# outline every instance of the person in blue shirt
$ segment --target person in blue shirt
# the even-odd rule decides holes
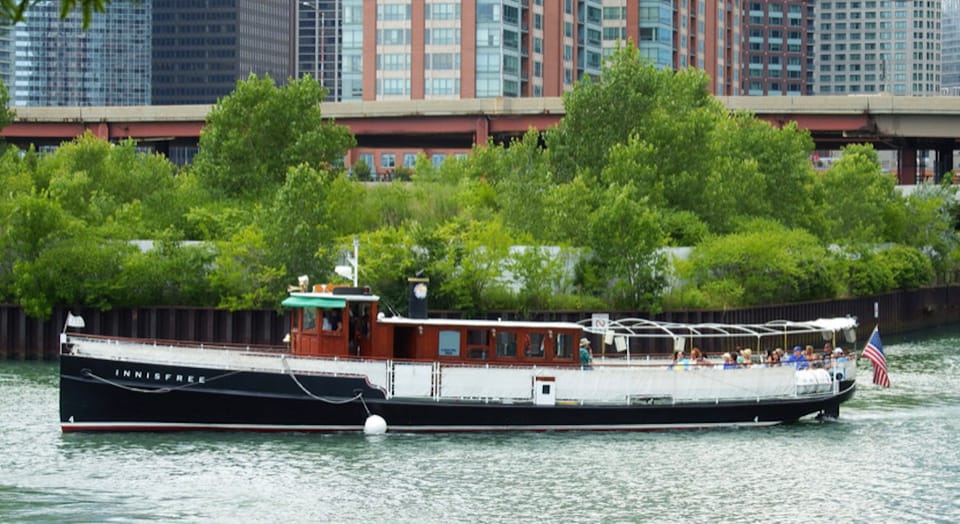
[[[673,357],[673,361],[669,367],[672,369],[679,369],[681,370],[686,369],[690,362],[685,356],[684,352],[681,350],[679,350],[674,353]]]
[[[787,363],[794,366],[799,370],[807,369],[811,366],[803,353],[803,348],[800,346],[794,346],[792,355],[787,358]]]
[[[581,366],[585,369],[592,369],[592,351],[590,347],[590,341],[585,338],[581,338],[580,342],[579,351],[579,362]]]

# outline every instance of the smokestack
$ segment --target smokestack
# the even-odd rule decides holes
[[[428,289],[429,278],[416,278],[408,278],[409,288],[409,309],[408,314],[409,318],[427,319]]]

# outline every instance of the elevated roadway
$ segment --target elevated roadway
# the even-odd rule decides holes
[[[730,110],[746,110],[780,127],[792,121],[810,131],[818,150],[834,150],[850,143],[870,142],[878,149],[894,149],[899,151],[901,183],[912,183],[917,173],[918,151],[932,151],[935,158],[934,172],[943,173],[953,169],[953,151],[960,147],[960,97],[903,97],[879,95],[872,96],[740,97],[719,97],[720,101]],[[523,134],[530,128],[545,129],[557,123],[564,113],[562,98],[494,98],[489,99],[388,101],[325,103],[321,106],[323,114],[350,128],[357,137],[359,148],[377,149],[402,148],[467,148],[492,138],[499,141]],[[141,143],[152,143],[160,152],[171,146],[195,147],[211,105],[185,106],[85,107],[18,107],[16,121],[1,132],[8,141],[21,145],[56,145],[88,131],[104,139],[115,140],[131,138]]]

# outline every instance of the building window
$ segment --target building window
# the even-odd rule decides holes
[[[386,169],[393,169],[396,164],[396,158],[395,154],[391,153],[381,153],[381,168]]]

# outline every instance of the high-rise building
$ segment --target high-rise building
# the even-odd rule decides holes
[[[897,95],[928,95],[939,94],[941,79],[941,0],[848,0],[844,1],[819,1],[816,8],[816,29],[817,35],[815,88],[816,94],[871,94],[885,92]]]
[[[741,90],[741,28],[742,10],[740,0],[602,0],[602,46],[604,55],[609,55],[616,47],[629,41],[638,47],[641,56],[658,68],[677,70],[692,67],[705,71],[711,78],[711,91],[718,95],[738,95]]]
[[[780,1],[751,1],[746,4],[743,55],[743,94],[776,96],[813,94],[812,75],[808,75],[808,64],[812,63],[813,56],[807,56],[813,49],[813,34],[807,31],[812,22],[811,17],[813,0],[784,0]]]
[[[942,37],[942,46],[941,93],[953,96],[960,96],[960,0],[943,0]]]
[[[88,106],[149,105],[151,101],[150,85],[151,65],[150,18],[151,0],[136,2],[116,2],[108,5],[106,12],[93,17],[88,28],[82,28],[82,14],[75,10],[64,18],[60,18],[60,2],[47,0],[33,4],[25,11],[24,22],[15,25],[12,85],[8,85],[13,105],[21,106]]]
[[[245,79],[251,72],[260,75],[269,74],[279,85],[295,74],[293,38],[294,4],[291,0],[152,0],[152,27],[153,43],[152,66],[152,100],[157,105],[182,104],[212,104],[235,89],[237,80]],[[149,5],[150,2],[131,2],[130,5]],[[149,28],[151,16],[144,15]],[[113,3],[111,7],[128,3]]]
[[[297,4],[297,74],[312,74],[322,78],[322,84],[330,90],[330,100],[366,100],[559,96],[585,75],[599,75],[602,64],[603,0],[466,0],[442,2],[427,2],[408,0],[375,1],[353,0],[303,0]]]
[[[15,50],[14,45],[14,35],[13,28],[9,26],[0,26],[0,80],[8,90],[8,94],[13,97],[13,83],[15,67],[14,54]]]
[[[353,24],[353,18],[357,11],[356,6],[363,5],[359,2],[354,2],[355,6],[350,6],[350,2],[339,0],[301,0],[296,5],[296,73],[298,77],[309,75],[319,80],[322,85],[328,89],[327,101],[336,101],[351,98],[343,95],[343,87],[341,57],[342,29],[349,24]]]

